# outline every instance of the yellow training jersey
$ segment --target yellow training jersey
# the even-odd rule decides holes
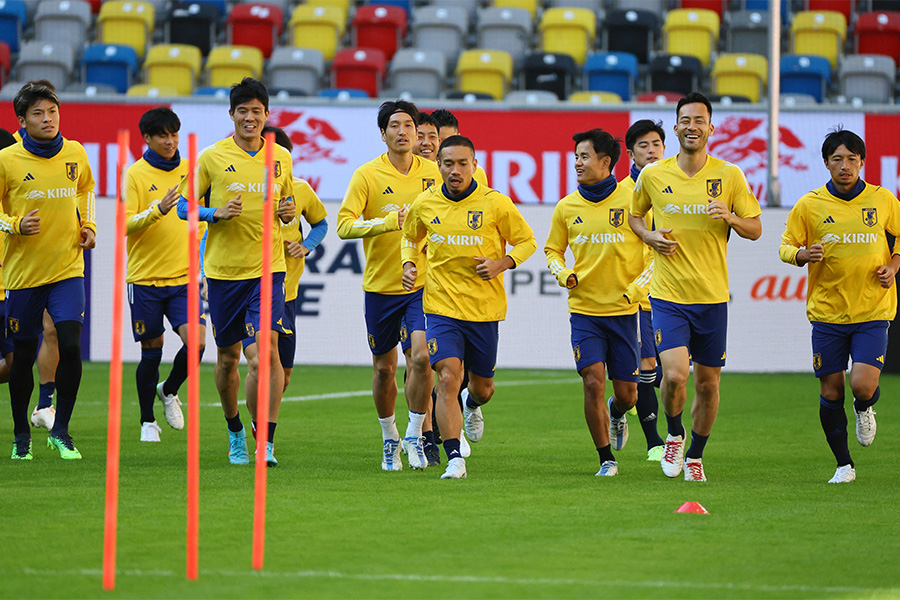
[[[186,284],[188,280],[188,261],[187,222],[178,218],[175,205],[164,216],[158,205],[168,190],[179,185],[187,173],[188,161],[183,159],[179,167],[169,171],[155,168],[142,158],[128,168],[126,199],[127,265],[127,282],[150,286],[170,286]],[[200,222],[198,244],[206,228],[206,222]]]
[[[479,186],[467,197],[458,201],[449,200],[443,193],[439,184],[419,195],[411,206],[403,227],[404,244],[401,248],[403,262],[414,261],[421,256],[419,249],[423,241],[427,241],[425,286],[423,302],[424,312],[467,321],[500,321],[506,317],[507,301],[502,274],[488,281],[482,280],[475,270],[477,263],[474,257],[486,257],[498,261],[508,254],[517,267],[536,250],[536,242],[532,231],[509,197],[490,188]],[[506,242],[514,246],[507,254]]]
[[[294,201],[296,208],[296,217],[288,223],[283,223],[281,228],[284,241],[303,242],[300,220],[301,215],[309,224],[318,223],[327,217],[327,213],[323,204],[306,180],[294,177]],[[294,258],[285,250],[286,271],[285,282],[285,301],[291,301],[297,298],[299,281],[305,266],[305,257]]]
[[[626,295],[631,301],[639,300],[639,309],[646,311],[651,311],[651,307],[649,297],[649,286],[652,276],[654,260],[652,249],[647,245],[642,243],[642,253],[644,261],[644,268],[642,272],[629,286]],[[635,185],[635,181],[630,174],[620,181],[618,185],[629,192],[633,194]],[[645,216],[645,221],[648,228],[653,228],[653,216],[652,209]]]
[[[5,287],[3,284],[2,271],[2,267],[0,267],[0,301],[5,301],[6,296],[5,291]]]
[[[0,197],[3,201],[0,216],[0,229],[7,234],[3,262],[6,289],[30,288],[84,275],[83,251],[80,245],[82,227],[96,232],[95,215],[94,180],[84,148],[77,141],[64,140],[62,149],[52,158],[39,157],[26,150],[21,142],[0,150]],[[36,208],[41,219],[39,233],[35,235],[20,235],[19,224],[22,218]]]
[[[263,205],[265,182],[265,145],[253,156],[238,146],[232,136],[202,150],[198,158],[196,178],[200,202],[210,208],[220,208],[240,194],[242,203],[242,212],[238,217],[209,224],[203,268],[207,277],[225,280],[243,280],[261,277],[261,254]],[[272,272],[285,272],[286,268],[281,230],[281,221],[277,215],[279,199],[293,197],[292,158],[286,149],[276,145],[274,149],[274,166],[275,194],[270,213],[273,224],[272,247]],[[187,177],[180,184],[179,193],[187,198]]]
[[[708,156],[705,166],[693,177],[688,177],[678,165],[676,156],[646,165],[637,180],[631,210],[632,215],[643,217],[652,208],[656,229],[672,229],[667,238],[680,242],[673,256],[663,256],[654,251],[654,264],[650,292],[651,297],[681,304],[706,304],[727,302],[729,298],[728,273],[726,259],[729,226],[721,219],[712,219],[707,212],[708,203],[714,199],[724,202],[733,213],[742,218],[756,217],[761,214],[758,202],[752,193],[740,168],[723,160]]]
[[[642,241],[630,228],[627,219],[632,197],[632,192],[619,184],[609,197],[598,202],[588,201],[577,190],[557,202],[552,216],[550,229],[544,250],[549,268],[563,287],[567,287],[567,278],[574,273],[578,284],[569,290],[568,304],[570,312],[593,316],[612,316],[635,314],[638,309],[637,298],[629,299],[625,297],[626,290],[644,269]],[[566,247],[571,248],[575,261],[572,269],[566,268],[565,255]]]
[[[406,175],[399,173],[390,162],[386,153],[356,169],[347,188],[338,216],[337,233],[342,239],[363,238],[363,247],[366,258],[363,285],[365,291],[392,295],[409,293],[402,287],[402,266],[400,260],[401,237],[398,214],[402,207],[408,207],[419,194],[436,184],[440,186],[441,178],[436,163],[414,155],[412,165]],[[424,260],[418,260],[417,265],[419,277],[414,290],[421,288],[424,283]]]
[[[868,184],[858,196],[848,201],[835,197],[823,186],[801,197],[789,214],[779,253],[783,261],[796,264],[796,256],[800,248],[823,243],[824,255],[822,262],[808,263],[807,313],[809,320],[840,324],[893,319],[897,309],[896,290],[881,288],[876,270],[890,261],[891,257],[885,234],[900,235],[900,205],[892,193],[882,187]]]
[[[479,166],[474,173],[473,178],[479,186],[488,187],[488,182],[486,173],[483,168]]]

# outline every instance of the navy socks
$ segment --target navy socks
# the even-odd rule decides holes
[[[162,356],[162,347],[158,348],[141,348],[141,359],[137,367],[136,374],[137,389],[140,408],[140,417],[141,423],[150,423],[155,421],[153,406],[156,398],[156,391],[159,375],[159,367]]]

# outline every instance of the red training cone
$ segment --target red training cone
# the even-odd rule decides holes
[[[696,502],[686,502],[678,508],[675,512],[678,513],[709,514],[709,512],[700,504]]]

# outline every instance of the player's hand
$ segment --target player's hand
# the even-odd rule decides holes
[[[477,264],[475,269],[477,274],[484,280],[489,280],[495,277],[504,271],[503,262],[494,260],[487,257],[474,257]]]
[[[95,231],[85,227],[81,229],[81,240],[78,245],[84,249],[93,249],[96,244],[95,235]]]
[[[399,227],[401,230],[405,221],[408,210],[407,206],[404,205],[398,213],[398,221]]]
[[[405,262],[403,268],[402,285],[406,291],[411,291],[415,285],[418,275],[415,263],[411,262]]]
[[[289,223],[295,218],[296,212],[296,208],[293,202],[286,199],[282,198],[279,203],[277,214],[280,219],[285,223]]]
[[[730,224],[733,214],[727,207],[725,203],[719,200],[708,199],[707,212],[712,219],[717,220],[721,219]]]
[[[180,195],[177,191],[178,187],[177,186],[170,189],[159,203],[160,212],[165,215],[176,205]]]
[[[897,272],[898,271],[889,264],[887,265],[883,265],[875,272],[880,282],[881,288],[889,289],[894,283]]]
[[[25,215],[20,221],[19,226],[20,235],[34,235],[40,233],[40,216],[37,215],[39,209],[35,209]]]
[[[568,289],[572,289],[576,287],[578,283],[577,276],[573,273],[568,276],[568,277],[566,281],[566,286]]]
[[[214,218],[217,220],[228,220],[240,216],[242,209],[241,193],[238,196],[227,202],[225,206],[216,209],[214,213]]]
[[[309,252],[308,248],[300,243],[295,241],[290,240],[285,242],[285,244],[288,254],[292,257],[296,259],[301,258],[306,256]]]
[[[668,239],[666,235],[672,232],[672,229],[656,229],[658,230],[649,231],[644,241],[662,255],[670,256],[675,254],[679,243],[675,240]]]
[[[824,247],[822,243],[817,243],[811,245],[807,250],[808,254],[808,258],[807,262],[821,262],[824,257]]]

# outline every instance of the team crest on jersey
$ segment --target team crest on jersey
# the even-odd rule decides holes
[[[245,329],[247,337],[254,337],[256,333],[255,329],[252,323],[245,323]]]
[[[468,211],[468,215],[467,224],[469,228],[473,230],[477,230],[481,228],[483,223],[483,211]]]
[[[662,338],[661,329],[656,329],[654,335],[654,339],[657,346],[661,345]]]
[[[134,323],[134,330],[137,335],[142,335],[145,333],[146,329],[144,321],[140,320],[136,320]]]
[[[66,172],[67,178],[73,182],[77,180],[78,176],[78,164],[74,162],[66,162]]]
[[[408,334],[406,325],[403,325],[400,330],[400,341],[402,342],[406,342],[408,338]]]
[[[375,339],[373,335],[372,334],[368,334],[368,342],[370,346],[370,348],[374,349],[375,347]]]
[[[427,347],[429,355],[433,356],[437,353],[438,347],[436,338],[433,338],[427,341]]]
[[[14,318],[8,318],[8,328],[10,332],[15,333],[19,332],[19,323],[18,319]]]
[[[821,369],[822,365],[821,354],[816,352],[813,356],[813,366],[815,370],[817,370]]]
[[[710,198],[715,198],[719,197],[722,193],[722,179],[706,179],[707,193]]]
[[[580,345],[577,345],[573,347],[573,352],[574,358],[576,362],[580,361],[581,356],[580,349]]]
[[[280,161],[274,161],[274,177],[277,178],[281,177],[282,170],[281,167]]]
[[[616,227],[620,227],[624,222],[625,217],[623,208],[609,208],[609,222],[612,226]]]
[[[435,185],[435,178],[422,178],[422,190],[425,191],[429,188]]]
[[[877,224],[877,208],[862,208],[862,218],[865,225],[872,227]]]

